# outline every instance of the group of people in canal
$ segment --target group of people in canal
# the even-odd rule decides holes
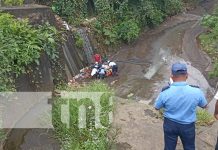
[[[92,71],[91,72],[91,77],[93,78],[100,79],[104,79],[105,77],[112,76],[117,76],[118,74],[118,68],[117,64],[113,61],[107,60],[106,59],[102,60],[100,55],[99,54],[95,54],[94,56],[94,60],[95,62],[91,67]]]

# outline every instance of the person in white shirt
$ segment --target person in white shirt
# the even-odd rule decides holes
[[[102,67],[106,70],[110,69],[109,65],[107,64],[103,64]]]
[[[97,68],[93,68],[91,74],[92,77],[96,77],[98,72],[98,69]]]
[[[112,61],[108,61],[108,64],[111,69],[112,67],[112,73],[113,77],[115,75],[117,75],[118,69],[118,67],[116,63]]]

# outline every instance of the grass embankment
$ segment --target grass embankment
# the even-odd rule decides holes
[[[212,78],[218,77],[218,44],[217,46],[218,40],[218,6],[211,15],[206,15],[201,22],[204,27],[207,28],[207,32],[204,33],[199,36],[200,41],[203,49],[210,57],[212,59],[213,67],[213,71],[209,72],[209,76]],[[200,125],[209,125],[214,122],[215,118],[211,115],[205,110],[199,110],[197,114],[198,118],[198,122],[196,122]]]
[[[92,82],[92,83],[78,87],[64,86],[66,87],[59,87],[59,90],[63,90],[69,92],[90,92],[90,95],[94,93],[91,92],[103,92],[103,93],[100,99],[101,110],[100,115],[100,122],[103,128],[95,128],[95,109],[96,109],[94,104],[91,100],[87,98],[78,100],[58,98],[56,98],[53,109],[53,122],[55,129],[55,133],[57,137],[61,143],[62,149],[71,150],[82,150],[80,149],[89,150],[104,150],[109,149],[111,143],[107,135],[110,127],[109,113],[113,111],[113,107],[110,103],[110,97],[112,96],[112,92],[110,88],[105,84],[101,82]],[[62,106],[67,105],[69,101],[69,127],[61,122],[61,111]],[[79,108],[83,105],[86,109],[86,113],[85,117],[79,117]],[[79,128],[79,121],[85,118],[86,116],[86,128]],[[63,122],[63,117],[62,120]]]
[[[198,109],[197,112],[197,118],[196,125],[199,126],[206,126],[210,125],[214,123],[215,119],[207,110],[202,109]],[[162,108],[159,112],[159,115],[158,113],[157,118],[159,118],[164,119],[163,115],[164,111]]]
[[[204,51],[212,58],[212,60],[214,67],[213,71],[209,73],[210,77],[218,77],[218,44],[217,46],[218,40],[218,8],[216,8],[213,13],[214,14],[205,16],[203,20],[202,21],[202,25],[209,30],[205,33],[201,34],[199,38]]]
[[[196,121],[197,125],[202,126],[206,126],[210,125],[214,123],[215,119],[213,116],[214,115],[212,115],[207,111],[203,109],[199,109],[198,111],[197,109],[197,123]]]

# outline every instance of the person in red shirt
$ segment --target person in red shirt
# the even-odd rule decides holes
[[[100,64],[102,62],[102,58],[100,54],[95,54],[94,57],[94,62],[98,62]]]

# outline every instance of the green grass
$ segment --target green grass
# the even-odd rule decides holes
[[[55,133],[57,137],[61,143],[62,149],[67,150],[104,150],[109,149],[111,143],[107,136],[110,127],[109,116],[109,112],[113,111],[113,107],[109,103],[109,99],[112,95],[111,89],[105,84],[101,82],[93,82],[89,84],[78,88],[74,88],[66,86],[59,87],[59,90],[62,90],[78,92],[105,92],[101,97],[100,103],[101,105],[100,121],[104,128],[95,128],[95,109],[94,105],[92,101],[88,99],[84,99],[79,101],[71,100],[69,102],[70,121],[69,128],[67,128],[67,125],[62,123],[60,114],[61,110],[61,106],[67,104],[68,100],[60,98],[56,98],[53,109],[53,122],[55,129]],[[78,124],[79,120],[79,106],[84,105],[86,108],[86,128],[79,128]]]
[[[6,138],[6,132],[2,129],[0,129],[0,141],[4,141]]]
[[[3,0],[3,4],[7,6],[19,6],[23,5],[24,1],[25,0]]]
[[[199,126],[208,126],[214,123],[215,119],[213,116],[214,115],[209,114],[209,112],[207,110],[203,109],[198,109],[197,112],[197,119],[196,124]],[[163,115],[164,111],[165,110],[161,109],[158,114],[157,117],[157,118],[164,119]]]
[[[208,31],[204,33],[202,33],[199,37],[201,44],[202,47],[205,52],[209,55],[212,60],[213,66],[213,71],[209,72],[209,77],[214,78],[214,77],[218,77],[218,49],[217,51],[218,45],[217,46],[218,38],[218,25],[217,27],[218,19],[218,11],[217,7],[216,7],[212,15],[206,15],[202,20],[202,24]]]
[[[206,110],[202,109],[198,109],[200,110],[197,110],[197,123],[196,121],[197,125],[202,126],[207,126],[212,124],[215,120],[213,116],[214,115],[209,114]]]

